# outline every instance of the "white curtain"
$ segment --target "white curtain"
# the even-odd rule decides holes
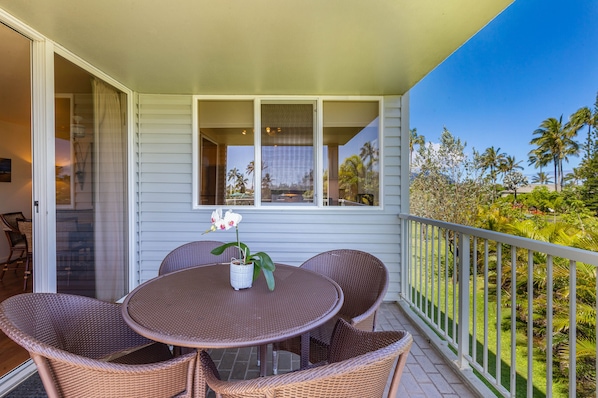
[[[96,134],[95,185],[95,258],[96,298],[106,301],[115,301],[125,295],[126,269],[126,235],[124,230],[126,223],[125,205],[126,197],[126,145],[119,93],[113,88],[99,79],[94,78],[92,82],[94,109],[94,125]]]

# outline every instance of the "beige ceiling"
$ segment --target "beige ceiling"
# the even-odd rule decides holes
[[[2,9],[135,91],[146,93],[243,94],[288,94],[383,95],[403,94],[511,3],[512,0],[200,0],[83,0],[0,0]]]

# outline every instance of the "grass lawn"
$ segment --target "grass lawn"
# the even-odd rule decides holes
[[[501,384],[509,390],[510,384],[511,342],[511,333],[510,308],[502,308],[501,313],[500,350]],[[518,325],[516,333],[516,397],[527,397],[527,368],[528,364],[527,355],[528,351],[527,346],[526,330],[524,325]],[[487,362],[486,373],[495,378],[497,365],[496,353],[498,348],[497,341],[498,332],[497,325],[497,310],[496,301],[489,301],[488,311]],[[476,323],[476,362],[483,367],[484,361],[484,313],[483,304],[484,296],[483,279],[479,277],[476,294],[477,298]],[[533,397],[546,397],[546,354],[535,347],[532,365],[532,373],[534,382],[533,389]],[[448,335],[453,337],[453,303],[452,298],[453,290],[452,283],[448,283]],[[567,386],[552,384],[552,397],[567,397]],[[440,325],[444,330],[445,320],[445,307],[444,292],[441,292],[440,309]],[[436,324],[438,307],[426,300],[429,314]],[[472,336],[471,331],[473,323],[470,319],[470,356],[472,352]],[[415,296],[420,293],[418,289],[411,290]],[[489,287],[490,291],[496,287]],[[469,308],[472,313],[475,309]],[[469,299],[473,306],[473,300]]]

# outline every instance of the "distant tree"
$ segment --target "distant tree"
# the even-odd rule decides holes
[[[503,185],[509,190],[514,192],[514,201],[518,200],[517,199],[517,189],[525,186],[529,185],[527,179],[521,172],[517,171],[509,171],[503,179]]]
[[[549,184],[553,182],[550,176],[548,175],[544,172],[539,172],[534,176],[532,177],[532,181],[530,182],[537,184]]]
[[[586,140],[584,146],[585,151],[584,154],[584,159],[589,159],[595,151],[596,141],[595,133],[594,135],[592,130],[598,128],[598,94],[596,101],[597,101],[596,108],[594,112],[588,107],[583,107],[577,110],[571,117],[571,122],[575,127],[580,129],[587,125],[588,130]]]
[[[533,166],[540,169],[540,173],[543,171],[543,167],[548,165],[552,160],[552,156],[548,153],[544,153],[538,148],[537,148],[529,152],[528,157],[528,165]]]
[[[416,144],[420,147],[424,145],[425,143],[425,138],[423,135],[419,135],[417,132],[417,128],[414,128],[410,130],[410,140],[409,144],[410,156],[410,166],[413,162],[413,154]]]
[[[364,143],[364,144],[360,150],[360,157],[363,162],[368,162],[365,163],[367,170],[371,171],[374,164],[378,162],[378,154],[379,152],[377,148],[373,145],[371,141],[369,141]]]
[[[496,181],[500,170],[502,166],[505,161],[505,154],[501,152],[500,148],[496,149],[493,145],[492,147],[486,149],[480,156],[477,162],[481,168],[483,173],[489,170],[489,176],[492,183],[493,201],[496,197]]]
[[[246,170],[246,172],[249,177],[255,173],[255,166],[254,161],[252,161],[247,165]],[[264,170],[268,168],[268,166],[262,161],[261,171],[263,172]],[[253,178],[252,180],[252,187],[253,185]]]
[[[520,165],[521,161],[516,161],[514,156],[504,156],[503,160],[499,166],[500,171],[504,174],[502,175],[505,176],[510,173],[517,170],[523,170],[523,167]]]
[[[230,184],[230,191],[231,195],[233,193],[233,189],[235,189],[240,176],[242,176],[242,175],[239,170],[235,167],[235,168],[230,169],[227,175],[227,181],[232,182],[232,184]]]
[[[359,188],[363,182],[365,174],[365,167],[361,158],[357,155],[353,155],[345,159],[346,160],[339,166],[339,189],[345,191],[344,199],[355,202],[357,202],[357,195],[359,192]]]
[[[313,184],[314,178],[313,173],[313,169],[312,169],[308,172],[306,172],[302,178],[301,184],[301,188],[304,189],[313,189]]]
[[[549,208],[554,209],[557,198],[559,193],[555,191],[550,191],[546,185],[541,185],[533,189],[531,193],[527,194],[523,200],[529,208],[533,208],[532,207],[543,212],[547,212]]]
[[[235,183],[235,189],[241,193],[245,193],[246,191],[246,186],[248,182],[248,180],[243,174],[239,173],[237,176]]]
[[[445,128],[442,133],[439,145],[427,144],[418,148],[418,155],[414,159],[413,167],[418,170],[417,175],[413,176],[410,194],[410,213],[418,216],[466,225],[473,226],[477,216],[478,206],[488,200],[487,192],[477,175],[473,162],[465,154],[465,144],[455,137]]]
[[[254,174],[255,168],[255,163],[252,159],[252,161],[250,161],[246,168],[246,172],[249,176],[253,174]]]
[[[581,196],[586,206],[598,216],[598,152],[584,163],[584,183],[582,187],[582,192]]]
[[[581,168],[574,168],[572,172],[565,175],[564,180],[564,181],[569,182],[574,185],[579,185],[584,179],[584,177],[581,171]]]
[[[530,144],[537,146],[537,149],[530,151],[529,155],[537,157],[538,161],[545,163],[549,156],[553,160],[555,180],[555,190],[563,187],[563,161],[567,161],[569,156],[574,156],[578,155],[579,149],[579,144],[574,140],[580,127],[570,122],[563,124],[561,116],[558,120],[554,118],[549,118],[541,123],[540,128],[536,129],[533,133],[536,137],[531,140]]]
[[[581,115],[578,115],[580,119],[585,121],[585,125],[589,127],[584,147],[584,155],[579,166],[579,173],[583,179],[583,184],[581,188],[581,198],[587,207],[593,212],[598,215],[598,128],[598,94],[597,94],[593,112],[589,112],[583,108],[578,111]]]

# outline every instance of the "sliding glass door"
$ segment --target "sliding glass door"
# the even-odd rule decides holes
[[[55,55],[55,128],[56,240],[56,263],[57,291],[94,297],[107,301],[114,301],[124,296],[128,287],[127,196],[127,157],[127,130],[126,95],[120,91],[59,55]]]

